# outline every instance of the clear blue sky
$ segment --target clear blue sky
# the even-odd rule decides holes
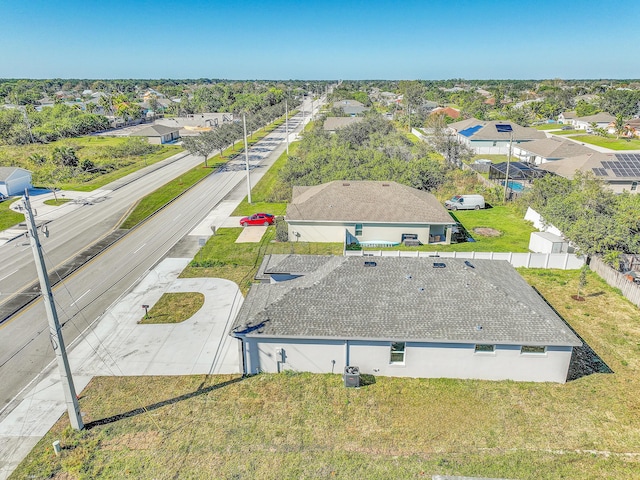
[[[640,2],[612,0],[507,0],[485,1],[475,0],[335,1],[165,0],[121,0],[99,1],[58,0],[3,0],[0,4],[0,78],[202,78],[247,79],[448,79],[639,78]]]

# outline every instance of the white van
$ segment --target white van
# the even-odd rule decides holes
[[[485,201],[483,195],[456,195],[449,200],[445,201],[445,208],[452,210],[475,209],[476,210],[485,208]]]

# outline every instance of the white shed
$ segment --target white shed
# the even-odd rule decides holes
[[[7,196],[22,195],[26,189],[32,188],[32,175],[30,171],[17,167],[0,167],[0,194]]]
[[[529,250],[536,253],[565,253],[568,251],[569,245],[562,237],[549,232],[532,232],[530,236]]]

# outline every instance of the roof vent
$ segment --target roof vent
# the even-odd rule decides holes
[[[346,186],[350,186],[350,183],[344,183],[341,185]]]
[[[412,276],[408,274],[406,275],[406,279],[410,280],[411,278],[412,280]]]
[[[384,183],[383,182],[382,187],[388,187],[391,185],[388,183]]]
[[[419,292],[424,292],[425,290],[425,288],[421,287],[419,288],[418,289]]]
[[[374,261],[365,261],[364,264],[365,267],[376,267],[377,265],[378,264]]]
[[[477,325],[476,328],[477,331],[480,331],[484,328],[480,325]]]
[[[446,266],[446,264],[441,262],[435,262],[434,261],[433,268],[445,268]]]
[[[467,266],[471,268],[475,268],[475,266],[469,261],[467,260],[463,263]]]

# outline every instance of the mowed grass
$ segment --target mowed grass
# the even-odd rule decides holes
[[[20,201],[20,198],[13,199],[8,199],[4,201],[0,202],[0,231],[5,230],[22,222],[25,222],[25,218],[24,214],[15,212],[10,209],[10,205],[15,202]]]
[[[175,292],[171,293],[164,293],[148,312],[138,323],[143,324],[152,324],[179,323],[189,319],[203,306],[205,298],[203,294],[198,292]]]
[[[591,375],[563,384],[442,379],[377,378],[361,389],[345,389],[340,375],[264,374],[243,379],[236,376],[133,377],[96,377],[81,394],[80,405],[89,428],[79,433],[70,429],[66,414],[39,443],[10,478],[108,479],[113,478],[273,479],[288,478],[375,479],[428,478],[435,474],[520,479],[631,479],[640,477],[640,316],[637,309],[593,274],[589,274],[584,303],[571,300],[578,286],[578,271],[521,270],[521,274],[539,290],[616,373]],[[62,455],[56,458],[51,447],[53,440],[61,440]]]
[[[341,255],[343,247],[342,243],[275,242],[275,226],[268,228],[260,243],[235,243],[243,228],[221,228],[216,231],[216,235],[212,236],[196,255],[193,260],[180,275],[181,278],[208,277],[225,278],[238,284],[243,294],[247,293],[265,254],[290,254]]]
[[[614,150],[640,150],[640,139],[637,138],[628,140],[623,138],[617,139],[614,137],[605,137],[594,135],[580,135],[573,137],[573,139],[582,142]]]
[[[549,130],[560,129],[564,126],[566,126],[564,124],[554,123],[544,123],[546,124],[537,125],[532,128],[534,128],[538,130]]]

